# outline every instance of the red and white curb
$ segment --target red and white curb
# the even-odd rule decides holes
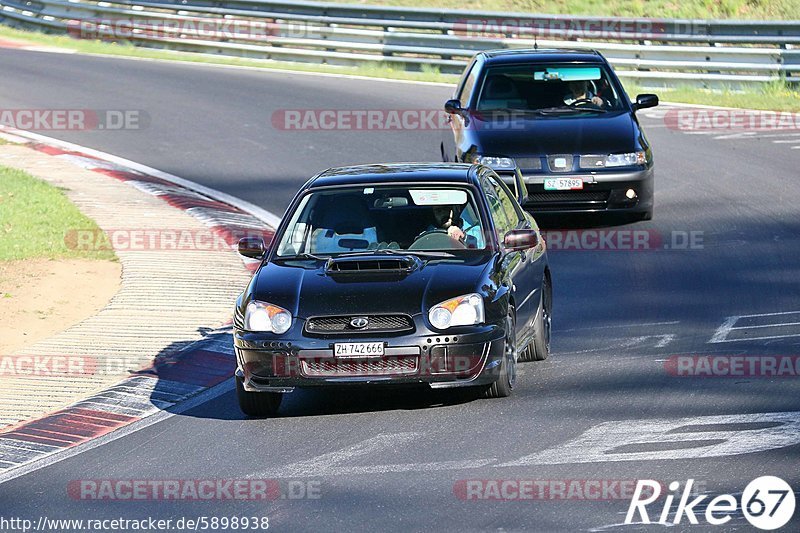
[[[156,360],[150,367],[140,370],[109,388],[57,411],[36,419],[25,421],[0,431],[0,483],[92,447],[100,441],[114,439],[113,433],[124,434],[121,429],[142,423],[147,418],[162,419],[165,413],[173,413],[184,409],[189,399],[219,389],[219,385],[230,382],[235,366],[231,335],[227,328],[210,332],[206,337],[193,343],[174,355]],[[82,167],[125,182],[140,190],[156,196],[197,219],[234,248],[239,235],[256,231],[269,241],[280,218],[251,204],[183,179],[111,155],[32,133],[0,127],[0,132],[15,142],[23,142],[37,151],[69,161]],[[244,265],[251,271],[258,267],[258,262],[243,259]]]

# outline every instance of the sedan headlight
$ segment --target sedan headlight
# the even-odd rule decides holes
[[[490,167],[494,169],[499,169],[503,170],[516,168],[516,163],[514,159],[506,157],[484,156],[478,155],[474,157],[473,162],[482,164]]]
[[[268,303],[257,301],[252,301],[247,305],[244,320],[244,328],[249,331],[271,332],[277,334],[285,333],[290,328],[292,321],[292,316],[288,311],[282,308]]]
[[[484,322],[484,310],[483,299],[480,295],[473,293],[453,298],[435,305],[429,312],[429,319],[432,325],[437,329],[446,329],[453,326],[458,326],[479,324]]]
[[[580,161],[580,167],[585,169],[594,168],[608,168],[641,165],[646,165],[646,155],[643,150],[638,152],[606,155],[602,156],[581,156]]]

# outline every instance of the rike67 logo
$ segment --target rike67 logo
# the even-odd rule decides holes
[[[723,525],[741,513],[752,526],[762,530],[775,530],[787,524],[794,514],[795,506],[795,496],[790,485],[780,478],[773,476],[762,476],[751,481],[743,491],[739,501],[733,494],[721,494],[705,502],[709,495],[699,495],[690,500],[694,479],[689,479],[681,492],[679,481],[673,481],[668,487],[669,492],[663,500],[663,506],[655,522],[662,524],[680,524],[684,518],[693,525],[699,524],[698,515],[711,525]],[[625,520],[625,524],[641,523],[648,524],[652,522],[647,506],[653,504],[661,497],[662,485],[656,480],[638,480]],[[678,502],[673,514],[673,503],[677,497]]]

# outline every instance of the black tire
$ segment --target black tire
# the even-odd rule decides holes
[[[548,358],[550,350],[552,299],[552,289],[549,276],[545,275],[542,284],[542,292],[539,305],[534,323],[534,338],[525,353],[526,361],[541,361]]]
[[[501,398],[510,396],[513,390],[516,378],[517,351],[516,347],[515,318],[513,309],[509,309],[506,327],[506,335],[504,347],[504,355],[500,367],[500,375],[498,379],[485,390],[485,398]]]
[[[270,417],[276,415],[281,403],[283,397],[283,393],[277,392],[249,392],[244,389],[242,379],[235,375],[236,393],[240,409],[244,414],[254,417]]]

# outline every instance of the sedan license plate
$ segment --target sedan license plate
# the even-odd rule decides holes
[[[583,180],[580,178],[549,178],[544,180],[544,190],[583,190]]]
[[[334,353],[336,357],[379,357],[384,355],[384,342],[361,342],[359,343],[334,343]]]

